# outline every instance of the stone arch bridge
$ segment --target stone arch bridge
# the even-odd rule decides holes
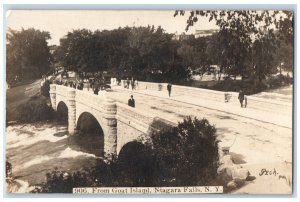
[[[90,113],[97,120],[103,131],[104,135],[104,155],[107,157],[118,154],[122,147],[122,146],[131,141],[136,139],[141,136],[149,134],[151,132],[157,132],[171,125],[174,126],[174,124],[164,119],[149,115],[151,114],[144,115],[146,113],[135,108],[133,108],[109,98],[104,94],[96,95],[86,90],[80,90],[65,86],[52,84],[50,86],[50,95],[52,108],[56,111],[60,103],[64,103],[68,109],[68,131],[70,135],[75,134],[80,120],[80,116],[84,113]],[[156,124],[158,122],[161,124]]]

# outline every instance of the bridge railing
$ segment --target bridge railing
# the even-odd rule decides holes
[[[96,107],[101,106],[105,101],[106,103],[107,99],[104,95],[99,95],[93,94],[88,91],[84,91],[76,89],[76,102],[80,102],[86,104],[92,105]]]
[[[207,100],[218,102],[225,102],[225,93],[230,93],[231,98],[228,104],[233,104],[239,106],[238,96],[238,92],[223,92],[219,91],[200,88],[191,87],[178,85],[172,85],[172,94],[188,94],[191,98],[193,95],[205,98]],[[292,110],[292,103],[288,102],[280,101],[272,99],[261,98],[252,96],[247,96],[248,106],[250,108],[263,110],[272,112],[277,111],[282,114],[291,114]],[[139,81],[138,84],[137,90],[144,90],[163,91],[167,91],[167,83],[161,83],[145,82]],[[121,84],[127,81],[122,80]]]
[[[134,108],[128,106],[122,103],[118,102],[117,103],[117,119],[129,125],[133,125],[136,128],[145,133],[163,131],[163,130],[167,130],[171,127],[177,126],[177,123],[173,122],[170,121],[159,117],[155,114]]]
[[[104,109],[107,104],[109,100],[104,93],[97,95],[88,91],[76,89],[72,88],[72,87],[54,84],[51,84],[50,89],[51,99],[52,105],[56,105],[56,97],[58,96],[65,97],[66,102],[67,101],[71,98],[68,97],[72,94],[73,94],[73,98],[76,102],[85,105],[89,104],[88,105],[95,109],[97,109],[101,111],[105,111]],[[53,93],[57,95],[53,97]]]
[[[66,86],[51,84],[56,86],[56,94],[64,96],[66,96],[67,91],[71,88],[67,86]]]

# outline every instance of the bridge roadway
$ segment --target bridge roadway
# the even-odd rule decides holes
[[[292,162],[292,114],[288,112],[279,109],[279,114],[275,111],[267,111],[263,108],[267,106],[261,106],[261,109],[240,108],[238,101],[231,101],[231,103],[217,102],[210,100],[210,98],[188,92],[173,93],[169,99],[166,91],[145,90],[147,89],[133,91],[119,87],[113,87],[113,91],[105,93],[107,97],[117,100],[119,102],[126,104],[130,96],[133,95],[136,103],[136,108],[147,113],[155,114],[168,120],[177,122],[182,120],[184,116],[190,115],[200,118],[206,117],[210,123],[215,125],[217,129],[217,134],[222,146],[230,146],[230,152],[237,162],[245,164],[252,164],[263,165],[276,162]],[[281,121],[285,122],[282,125]]]

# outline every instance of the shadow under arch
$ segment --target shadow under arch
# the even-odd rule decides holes
[[[157,165],[154,156],[153,150],[148,146],[136,140],[134,140],[125,144],[120,151],[118,156],[117,163],[117,171],[119,179],[123,179],[122,186],[152,186],[155,179],[157,169]]]
[[[57,106],[57,110],[56,113],[57,117],[56,117],[59,124],[66,125],[68,125],[68,108],[66,104],[62,101],[60,101]]]
[[[104,153],[104,133],[102,128],[100,124],[97,120],[91,113],[87,112],[83,112],[79,117],[77,121],[76,128],[77,132],[78,131],[76,135],[70,136],[71,145],[77,149],[81,151],[93,154],[99,157],[103,157]]]

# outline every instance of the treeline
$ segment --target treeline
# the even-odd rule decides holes
[[[127,27],[110,30],[101,30],[92,31],[84,29],[74,30],[59,40],[61,45],[52,47],[52,56],[46,41],[51,38],[49,33],[33,29],[18,31],[10,30],[7,35],[7,80],[12,81],[16,75],[25,78],[37,78],[51,70],[54,71],[55,67],[64,67],[70,70],[89,72],[101,72],[106,71],[110,76],[122,78],[131,77],[146,81],[167,82],[177,82],[189,80],[191,73],[204,74],[211,65],[218,65],[220,72],[228,75],[249,77],[260,81],[270,74],[276,73],[279,66],[283,69],[292,70],[293,66],[293,13],[286,11],[279,12],[257,11],[191,11],[188,20],[189,24],[187,28],[197,22],[197,16],[210,16],[210,20],[215,20],[220,29],[218,33],[211,36],[197,38],[189,37],[185,40],[173,40],[173,34],[167,33],[160,27],[149,26],[145,27]]]
[[[188,78],[190,72],[187,66],[184,65],[184,54],[178,51],[181,45],[179,41],[172,40],[172,34],[165,33],[161,27],[147,26],[149,27],[120,28],[109,31],[105,30],[92,32],[84,29],[70,32],[60,40],[60,45],[54,53],[54,57],[65,67],[70,70],[87,72],[106,71],[111,75],[119,78],[134,77],[140,80],[153,81],[164,81],[184,80]]]
[[[190,78],[191,73],[203,74],[208,71],[211,65],[219,65],[219,73],[237,76],[254,77],[260,80],[269,75],[277,72],[277,67],[281,65],[283,69],[292,70],[293,52],[292,40],[285,41],[278,31],[270,30],[253,39],[249,39],[250,32],[246,37],[243,29],[222,29],[216,34],[209,36],[196,38],[192,37],[188,37],[184,40],[173,40],[173,34],[165,33],[161,27],[147,26],[149,27],[129,27],[121,28],[109,31],[105,30],[92,32],[84,29],[70,32],[60,40],[60,45],[54,53],[54,58],[61,63],[61,65],[71,70],[88,72],[103,71],[107,71],[113,76],[121,78],[131,77],[132,76],[140,80],[162,82],[176,82],[185,81]]]

